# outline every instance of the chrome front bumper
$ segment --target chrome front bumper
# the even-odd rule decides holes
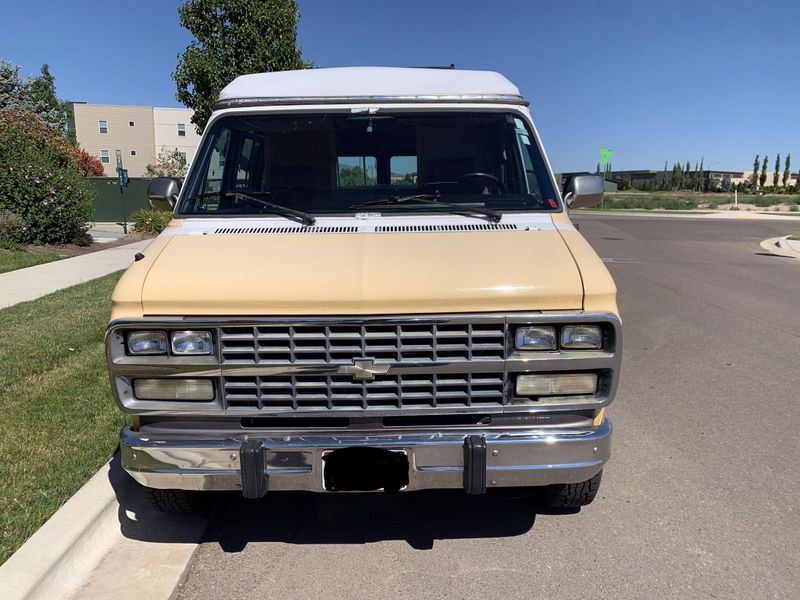
[[[410,468],[408,490],[462,488],[469,493],[480,493],[491,487],[521,487],[585,481],[601,470],[609,458],[612,427],[607,418],[598,428],[589,430],[530,430],[419,431],[396,433],[291,434],[277,437],[244,434],[223,439],[207,437],[195,432],[178,437],[173,434],[156,437],[124,428],[121,433],[121,455],[123,468],[140,484],[153,488],[195,490],[239,490],[249,497],[258,497],[269,491],[296,490],[324,492],[322,473],[322,452],[356,445],[407,451]]]

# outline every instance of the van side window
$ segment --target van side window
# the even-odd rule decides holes
[[[352,156],[339,156],[337,159],[337,187],[356,187],[373,186],[377,184],[377,161],[375,157],[367,156],[354,157]]]
[[[215,140],[211,153],[211,158],[208,162],[208,167],[202,192],[216,192],[220,190],[222,181],[225,164],[225,158],[227,154],[231,131],[225,128]]]
[[[262,138],[256,138],[248,136],[241,139],[241,148],[238,154],[238,161],[235,185],[235,189],[241,191],[260,191],[265,188],[262,185],[262,178],[264,171],[262,148]]]
[[[528,190],[538,190],[538,183],[531,157],[528,149],[532,143],[528,131],[523,122],[519,119],[515,117],[514,121],[516,137],[522,159]]]
[[[390,162],[390,184],[398,186],[417,186],[417,173],[418,169],[416,156],[392,156]]]

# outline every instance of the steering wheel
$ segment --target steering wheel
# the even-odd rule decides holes
[[[503,193],[507,193],[507,189],[504,183],[499,178],[492,174],[483,172],[471,172],[457,178],[456,182],[461,183],[471,179],[480,179],[487,180]]]

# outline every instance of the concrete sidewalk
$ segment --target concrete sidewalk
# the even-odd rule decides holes
[[[22,302],[35,299],[55,291],[126,268],[133,262],[135,254],[143,250],[152,240],[145,240],[70,258],[0,274],[0,309]]]

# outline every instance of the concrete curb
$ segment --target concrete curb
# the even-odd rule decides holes
[[[789,241],[786,239],[790,236],[785,236],[781,237],[778,237],[766,239],[759,243],[760,247],[775,255],[785,257],[800,259],[800,242]]]
[[[699,210],[695,212],[683,211],[632,209],[608,210],[586,209],[570,210],[570,216],[585,215],[596,215],[622,217],[680,218],[689,219],[728,219],[765,220],[796,221],[800,226],[800,216],[792,216],[791,214],[769,213],[755,211]]]
[[[120,468],[118,455],[106,464],[0,567],[0,585],[4,600],[68,598],[140,598],[144,589],[148,598],[169,598],[182,576],[205,530],[206,521],[202,519],[157,513],[146,509],[142,489]]]

